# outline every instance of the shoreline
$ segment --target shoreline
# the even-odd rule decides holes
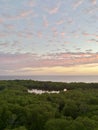
[[[83,75],[85,76],[81,75],[55,75],[57,76],[53,75],[44,75],[46,76],[42,75],[34,75],[36,76],[33,75],[31,76],[0,76],[0,80],[28,80],[41,81],[56,82],[61,82],[68,83],[75,82],[80,83],[78,82],[91,83],[98,83],[98,75]]]

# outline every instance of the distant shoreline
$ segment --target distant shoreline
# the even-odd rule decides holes
[[[25,76],[6,76],[8,75],[4,76],[5,75],[1,76],[0,75],[0,80],[30,80],[41,81],[45,81],[60,82],[69,82],[67,83],[74,82],[79,82],[94,83],[98,83],[98,75],[39,75]]]

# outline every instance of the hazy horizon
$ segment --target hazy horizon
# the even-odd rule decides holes
[[[17,75],[19,76],[0,76],[0,80],[30,80],[41,81],[45,81],[60,82],[78,82],[93,83],[98,83],[98,75],[94,75],[92,76],[90,75],[91,76],[84,75],[86,76],[81,75],[83,76],[77,75],[37,75],[27,76],[23,76]]]

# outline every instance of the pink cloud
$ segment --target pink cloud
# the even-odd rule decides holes
[[[97,0],[91,0],[91,1],[95,6],[97,4]]]
[[[49,25],[49,23],[46,17],[44,15],[43,19],[43,23],[45,27],[48,27]]]
[[[48,9],[46,9],[50,15],[51,14],[56,14],[59,10],[61,3],[56,3],[58,4],[54,7],[47,10]]]
[[[5,53],[7,54],[1,53],[0,55],[0,59],[2,62],[0,66],[0,68],[3,67],[7,69],[7,68],[10,69],[15,69],[25,67],[31,66],[30,65],[32,61],[32,67],[34,67],[36,65],[35,59],[36,61],[38,56],[35,55],[37,54],[33,54],[27,53],[22,54],[18,53],[14,54]],[[35,63],[33,63],[34,61]]]
[[[65,35],[65,32],[61,32],[61,35],[64,39]]]
[[[83,2],[85,0],[78,0],[78,1],[74,3],[73,8],[74,9],[78,8]]]
[[[86,32],[83,32],[82,35],[88,37],[88,36],[92,36],[92,35]]]
[[[13,16],[14,15],[8,15],[10,14],[4,15],[5,22],[7,20],[5,19],[10,20],[16,20],[24,18],[26,18],[32,15],[33,16],[37,15],[33,12],[32,8],[31,10],[28,10],[22,11],[17,14]]]
[[[34,34],[32,32],[26,31],[22,31],[15,34],[18,36],[18,37],[30,39],[33,38]]]
[[[92,8],[85,9],[87,10],[85,11],[89,14],[94,14],[97,10],[98,12],[98,8],[96,7]]]
[[[64,20],[59,20],[59,22],[58,20],[56,24],[59,25],[64,23]]]
[[[64,44],[70,44],[70,42],[66,41],[65,40]]]
[[[34,7],[36,5],[34,1],[29,1],[28,4],[29,6]]]
[[[52,28],[52,32],[54,37],[56,37],[58,34],[58,32],[56,28]]]
[[[40,30],[37,34],[38,37],[41,38],[42,38],[42,32]]]
[[[5,25],[8,29],[12,30],[16,27],[15,26],[11,24],[6,24],[8,25]]]
[[[82,53],[70,53],[72,52],[66,53],[53,53],[45,55],[40,55],[28,53],[21,54],[21,53],[12,54],[6,53],[7,54],[1,53],[0,54],[0,61],[3,61],[0,64],[0,68],[2,68],[4,70],[11,70],[27,68],[45,67],[50,67],[63,66],[67,66],[65,67],[80,65],[87,64],[91,64],[98,63],[98,53],[91,53],[91,50],[87,50],[90,52]]]
[[[4,19],[2,18],[0,18],[0,23],[3,23]]]
[[[31,14],[32,14],[32,10],[27,10],[29,11],[22,11],[20,14],[21,17],[25,17]]]
[[[4,32],[0,32],[0,37],[4,38],[5,37],[9,36],[9,33]]]
[[[58,12],[59,8],[58,7],[54,7],[56,8],[51,8],[53,9],[49,10],[49,14],[54,14]]]

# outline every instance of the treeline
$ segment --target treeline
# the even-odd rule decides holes
[[[43,82],[28,80],[15,80],[13,81],[0,81],[0,130],[98,130],[98,84],[96,83],[63,83]],[[41,94],[43,95],[29,94],[26,89],[34,89],[32,88],[47,90],[63,90],[65,87],[68,91],[64,92],[62,91],[58,94]]]
[[[82,82],[78,83],[72,82],[74,83],[69,83],[57,82],[45,81],[41,81],[25,80],[4,80],[0,81],[0,90],[7,88],[20,87],[24,87],[30,89],[34,89],[49,90],[49,91],[56,90],[54,91],[58,90],[60,91],[65,89],[69,90],[76,89],[92,89],[90,88],[94,89],[98,89],[98,83],[84,83]]]

